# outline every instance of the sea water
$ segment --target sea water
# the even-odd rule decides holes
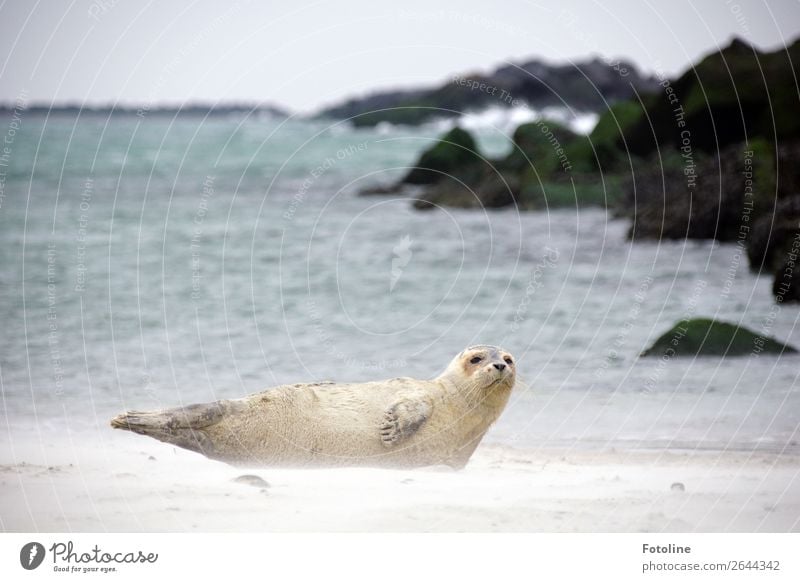
[[[0,130],[5,138],[0,205],[0,379],[3,433],[12,445],[35,433],[43,442],[60,443],[65,434],[90,436],[107,431],[110,417],[126,409],[150,409],[240,396],[278,384],[324,380],[365,381],[396,376],[433,377],[464,347],[478,343],[501,344],[516,357],[519,383],[505,412],[486,441],[527,449],[559,447],[764,450],[796,452],[800,420],[800,359],[797,355],[653,359],[638,356],[653,340],[683,317],[706,316],[742,324],[800,347],[799,308],[773,303],[769,277],[751,273],[740,246],[710,242],[631,243],[625,238],[629,224],[600,209],[546,208],[540,211],[442,209],[420,213],[410,206],[414,193],[360,198],[360,188],[396,181],[438,134],[439,127],[352,129],[344,123],[242,116],[204,118],[151,116],[24,115],[14,125],[4,116]],[[496,156],[509,150],[508,128],[476,127],[483,152]]]

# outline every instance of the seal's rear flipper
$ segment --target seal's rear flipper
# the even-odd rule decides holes
[[[219,401],[213,403],[199,404],[159,411],[131,411],[117,416],[110,421],[112,427],[152,437],[158,440],[213,457],[213,443],[203,429],[218,423],[222,418],[232,410],[234,404],[230,401]]]

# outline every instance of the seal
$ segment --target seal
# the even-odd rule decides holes
[[[516,363],[509,353],[495,346],[477,345],[468,348],[456,356],[439,376],[431,380],[419,380],[405,377],[366,383],[319,383],[282,385],[241,398],[150,412],[128,412],[113,418],[110,426],[142,434],[234,465],[259,466],[360,466],[413,467],[446,465],[459,469],[464,467],[488,429],[503,411],[515,383]]]

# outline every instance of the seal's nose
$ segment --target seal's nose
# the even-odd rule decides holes
[[[495,363],[494,366],[497,370],[501,371],[505,369],[506,365],[501,363]]]

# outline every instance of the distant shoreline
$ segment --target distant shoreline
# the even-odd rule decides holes
[[[26,114],[50,114],[136,116],[140,117],[153,116],[169,116],[182,115],[205,116],[224,116],[232,114],[267,114],[274,117],[285,118],[291,116],[288,111],[275,106],[251,104],[227,104],[217,105],[197,103],[192,103],[184,105],[162,105],[152,106],[147,104],[135,105],[128,104],[122,105],[95,105],[34,103],[22,108]],[[10,114],[19,109],[19,104],[11,103],[0,103],[0,114]]]

